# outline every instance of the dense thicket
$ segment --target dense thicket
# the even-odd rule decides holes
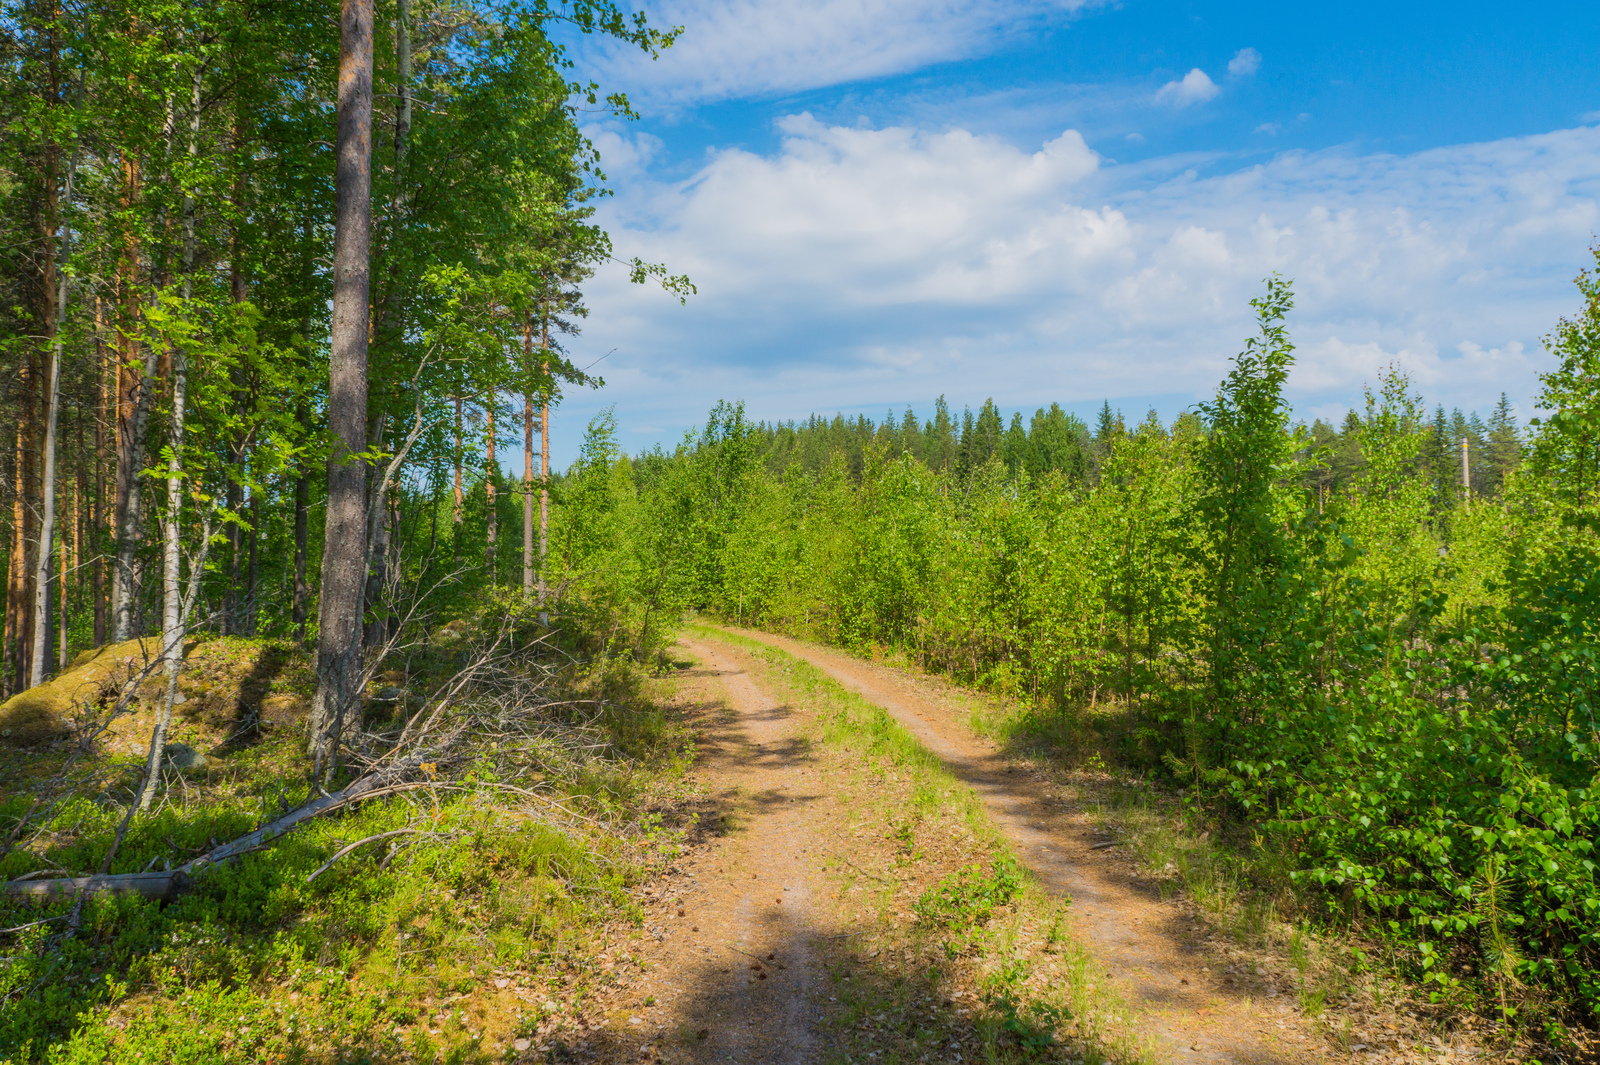
[[[590,601],[632,604],[636,626],[686,607],[859,648],[897,647],[931,669],[1025,698],[1042,730],[1062,734],[1087,706],[1124,712],[1126,756],[1276,832],[1300,877],[1326,885],[1332,911],[1366,919],[1404,945],[1439,994],[1484,991],[1506,1009],[1548,994],[1590,1013],[1600,1006],[1600,900],[1594,859],[1600,646],[1600,275],[1583,274],[1583,309],[1548,338],[1560,367],[1544,376],[1539,405],[1553,413],[1524,440],[1503,401],[1488,425],[1428,413],[1401,373],[1387,373],[1338,430],[1294,424],[1282,387],[1294,356],[1285,324],[1292,302],[1288,284],[1274,280],[1256,303],[1260,326],[1212,401],[1165,427],[1153,416],[1130,428],[1107,408],[1094,431],[1054,408],[1003,426],[992,403],[957,426],[941,403],[936,417],[750,425],[739,406],[722,405],[673,452],[617,457],[608,419],[598,420],[565,489],[557,524],[567,575]],[[1460,438],[1467,440],[1471,492],[1462,487]]]

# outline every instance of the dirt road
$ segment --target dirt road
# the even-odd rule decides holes
[[[1199,929],[1179,909],[1160,900],[1152,886],[1140,883],[1108,854],[1107,840],[1097,835],[1082,813],[1045,802],[1036,781],[961,723],[962,712],[930,684],[900,669],[874,665],[832,650],[757,631],[730,630],[810,662],[847,689],[886,709],[980,797],[994,822],[1012,842],[1025,866],[1051,891],[1072,897],[1073,925],[1129,999],[1143,1011],[1147,1033],[1169,1048],[1174,1060],[1258,1065],[1324,1060],[1327,1048],[1320,1036],[1306,1026],[1281,992],[1259,999],[1232,987],[1218,965],[1212,965]]]
[[[821,764],[807,706],[782,704],[764,687],[757,658],[719,640],[686,638],[681,645],[699,664],[683,674],[688,698],[699,701],[700,772],[714,806],[701,817],[715,837],[651,903],[636,976],[622,979],[628,1001],[610,1012],[601,1056],[614,1060],[765,1063],[932,1061],[971,1062],[983,1046],[959,992],[923,993],[905,977],[923,963],[907,956],[866,974],[851,945],[895,903],[896,876],[884,870],[882,853],[854,849],[857,836],[883,838],[882,825],[865,832]],[[1328,1044],[1305,1027],[1283,996],[1262,1001],[1227,986],[1195,925],[1109,860],[1089,825],[1072,811],[1042,804],[1037,783],[960,724],[957,707],[921,679],[812,646],[754,632],[743,634],[811,662],[847,688],[886,708],[973,791],[1046,891],[1071,896],[1071,926],[1095,957],[1092,980],[1110,980],[1135,1010],[1133,1023],[1156,1049],[1150,1060],[1278,1065],[1326,1059]],[[838,880],[841,869],[877,893],[877,915]],[[863,981],[884,976],[877,1001],[862,996]],[[890,1041],[864,1044],[856,1034],[870,1029]]]

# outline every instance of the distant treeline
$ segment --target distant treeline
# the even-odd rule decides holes
[[[1037,408],[1025,424],[1022,412],[1012,412],[1008,423],[991,397],[975,414],[967,407],[957,419],[941,395],[931,419],[921,420],[909,406],[900,418],[888,413],[880,423],[863,414],[850,418],[838,413],[831,419],[815,414],[802,421],[756,422],[751,431],[768,472],[780,475],[793,468],[816,475],[838,458],[855,481],[861,478],[869,450],[875,446],[894,456],[909,454],[933,470],[952,473],[962,481],[993,460],[1005,467],[1009,477],[1024,471],[1033,479],[1053,470],[1081,483],[1096,485],[1117,440],[1136,428],[1164,436],[1193,437],[1205,431],[1199,416],[1185,411],[1169,428],[1150,410],[1139,426],[1128,427],[1122,412],[1104,401],[1093,428],[1058,404]],[[1467,468],[1473,497],[1494,497],[1502,490],[1507,474],[1519,466],[1524,437],[1504,392],[1489,419],[1438,406],[1424,429],[1423,442],[1412,469],[1432,485],[1438,505],[1460,496],[1463,483],[1462,440],[1467,444]],[[1309,448],[1325,450],[1323,461],[1307,469],[1307,482],[1325,494],[1345,490],[1366,468],[1359,441],[1364,429],[1379,412],[1350,410],[1337,428],[1321,418],[1301,428]],[[668,457],[659,448],[639,455],[634,465],[644,476]]]

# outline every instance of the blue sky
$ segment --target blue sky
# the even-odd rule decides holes
[[[1086,413],[1106,399],[1134,417],[1154,406],[1166,419],[1210,394],[1251,327],[1248,300],[1274,270],[1295,280],[1299,304],[1290,324],[1301,355],[1289,392],[1302,416],[1338,417],[1391,364],[1408,372],[1427,402],[1487,410],[1503,390],[1526,418],[1547,360],[1539,340],[1574,303],[1573,279],[1600,224],[1600,5],[1376,4],[1313,5],[1059,0],[666,0],[644,8],[656,22],[684,26],[680,43],[653,63],[591,41],[576,42],[582,72],[628,93],[643,120],[591,126],[615,192],[600,212],[622,256],[642,255],[689,274],[701,290],[685,307],[608,269],[590,284],[591,317],[574,349],[581,362],[604,354],[605,390],[569,396],[557,419],[557,461],[570,461],[583,425],[599,407],[614,406],[626,449],[673,442],[719,398],[743,399],[756,419],[913,408],[925,416],[940,393],[958,410],[992,396],[1007,411],[1060,403]]]

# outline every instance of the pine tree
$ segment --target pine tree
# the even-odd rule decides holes
[[[1506,395],[1503,391],[1488,423],[1487,455],[1491,488],[1497,493],[1504,487],[1506,478],[1520,466],[1522,457],[1522,439],[1517,422]]]
[[[1002,459],[1011,477],[1016,477],[1019,472],[1025,469],[1029,452],[1027,431],[1024,427],[1021,412],[1014,412],[1004,437],[1001,449]]]

